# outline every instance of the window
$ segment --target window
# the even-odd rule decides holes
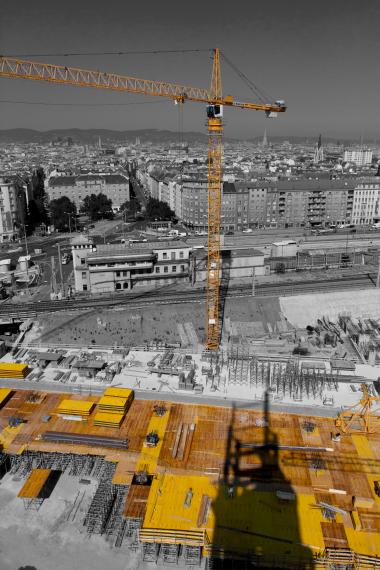
[[[87,275],[87,273],[86,272],[82,272],[82,279],[86,279]]]
[[[128,288],[128,283],[126,282],[123,283],[123,288],[126,289]]]
[[[181,265],[180,268],[181,268],[181,272],[185,272],[185,265]]]
[[[156,267],[155,269],[155,273],[160,273],[160,267]]]
[[[182,259],[184,258],[184,253],[185,252],[181,251],[179,253],[179,258]]]
[[[123,271],[123,275],[124,277],[127,276],[127,271]]]
[[[168,255],[165,251],[163,254],[163,259],[168,259]]]
[[[116,283],[116,289],[119,290],[121,289],[121,283]]]
[[[176,272],[177,270],[177,268],[174,264],[172,267],[172,272]]]
[[[116,271],[116,277],[120,277],[120,271]]]
[[[87,291],[87,284],[83,284],[83,291]]]
[[[168,266],[164,266],[164,273],[168,273]]]
[[[85,265],[86,261],[86,259],[85,258],[81,258],[80,261],[81,265]]]
[[[175,260],[176,259],[176,255],[175,252],[171,252],[171,260]]]

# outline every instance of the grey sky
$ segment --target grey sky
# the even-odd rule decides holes
[[[229,110],[225,113],[226,135],[240,137],[260,135],[266,126],[269,135],[317,135],[320,131],[324,136],[380,138],[380,115],[378,110],[380,97],[380,0],[273,0],[269,2],[250,0],[208,2],[193,0],[188,2],[129,0],[66,0],[62,3],[55,0],[3,0],[0,24],[0,54],[24,54],[62,52],[211,48],[217,45],[253,81],[276,98],[285,98],[289,107],[287,113],[272,121],[265,120],[263,114],[251,111]],[[157,102],[145,97],[21,80],[0,79],[0,100],[16,100],[53,103],[81,103],[83,106],[49,106],[0,104],[0,128],[26,127],[44,130],[63,127],[131,129],[146,128],[164,128],[176,130],[178,125],[178,111],[171,102]],[[179,54],[82,57],[35,57],[39,61],[96,69],[208,87],[211,63],[209,53]],[[249,101],[254,96],[225,64],[222,71],[224,92]],[[203,130],[205,121],[203,105],[188,103],[183,110],[184,130]],[[87,107],[87,103],[135,103],[127,106]]]

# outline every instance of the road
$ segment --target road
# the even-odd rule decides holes
[[[184,393],[178,394],[139,390],[134,390],[135,394],[135,398],[140,400],[163,401],[178,403],[194,404],[224,407],[230,407],[234,406],[238,408],[259,410],[263,410],[263,402],[217,396],[191,395]],[[104,392],[104,387],[96,386],[75,386],[63,384],[56,384],[8,379],[0,379],[0,387],[5,387],[13,389],[34,390],[57,393],[77,393],[100,394]],[[271,403],[272,411],[290,413],[298,415],[306,415],[328,417],[335,417],[340,408],[327,408],[323,406],[306,406],[298,404],[289,404]]]

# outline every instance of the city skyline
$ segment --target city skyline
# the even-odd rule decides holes
[[[380,7],[369,1],[359,4],[337,0],[331,5],[323,0],[316,4],[294,1],[291,10],[281,2],[271,2],[271,13],[265,6],[223,5],[209,12],[198,2],[177,9],[177,5],[168,1],[159,5],[126,7],[111,1],[105,6],[98,2],[82,2],[79,8],[70,0],[62,8],[53,7],[43,0],[36,6],[27,6],[21,1],[5,2],[0,30],[0,45],[2,54],[25,56],[35,60],[177,82],[203,87],[208,87],[211,63],[207,49],[217,46],[254,82],[274,97],[286,99],[288,111],[271,122],[260,114],[229,110],[225,112],[226,137],[249,138],[260,136],[266,127],[268,136],[318,136],[320,131],[327,137],[373,140],[379,137],[379,125],[376,121],[376,98],[380,85],[376,59],[380,42],[376,32],[380,22]],[[0,116],[2,128],[31,128],[41,130],[60,128],[98,128],[129,130],[152,128],[177,131],[180,123],[179,112],[172,103],[139,96],[10,79],[1,79]],[[205,112],[201,105],[188,103],[183,108],[183,130],[204,132]],[[230,93],[243,100],[256,100],[254,96],[223,62],[224,94]],[[205,50],[200,52],[121,55],[76,56],[42,55],[69,53],[96,53],[122,51],[183,50],[187,49]]]

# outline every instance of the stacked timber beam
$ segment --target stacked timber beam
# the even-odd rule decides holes
[[[20,364],[16,363],[0,362],[0,378],[24,379],[27,375],[29,371],[28,365],[20,363]]]

